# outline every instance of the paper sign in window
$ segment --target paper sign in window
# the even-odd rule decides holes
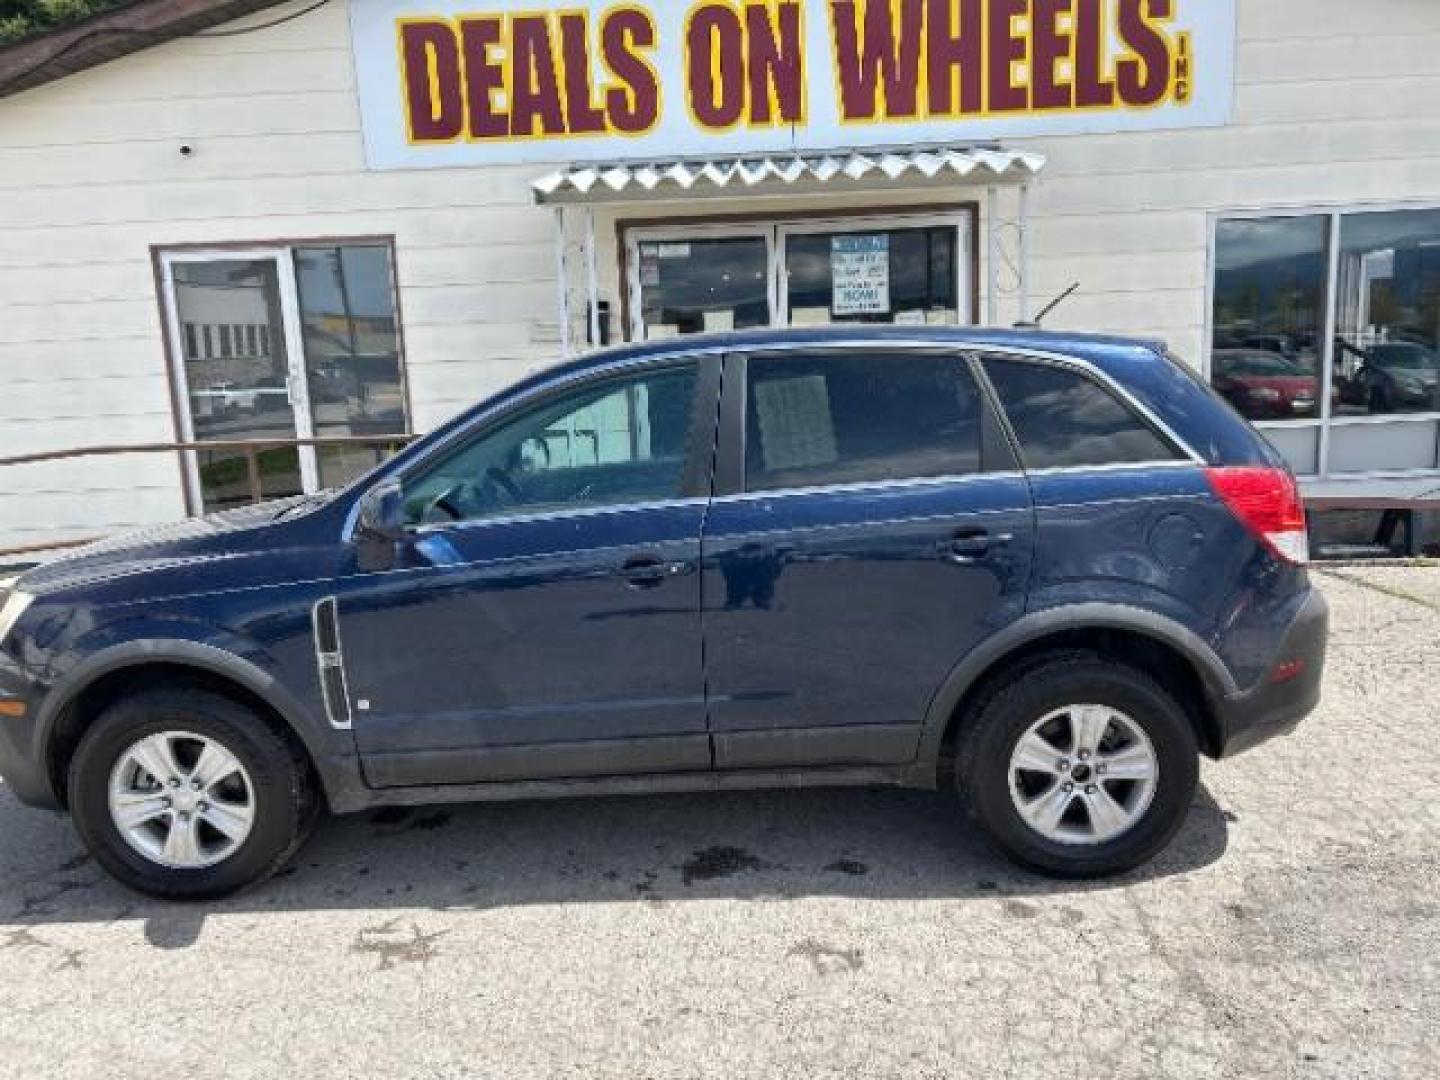
[[[833,288],[832,307],[836,316],[890,313],[890,255],[888,234],[835,235],[831,242],[831,255]]]
[[[801,377],[761,381],[755,385],[755,404],[761,439],[762,457],[767,473],[832,464],[838,460],[838,451],[826,380],[818,374]]]

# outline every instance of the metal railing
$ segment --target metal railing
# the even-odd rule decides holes
[[[249,501],[239,505],[252,505],[266,501],[260,458],[269,451],[312,447],[316,449],[366,447],[374,449],[377,465],[419,436],[406,433],[368,436],[325,436],[266,439],[144,443],[103,445],[40,452],[0,458],[0,468],[83,458],[162,453],[214,453],[240,455],[244,459]],[[82,538],[44,542],[0,549],[0,559],[79,547],[103,538],[99,535]]]

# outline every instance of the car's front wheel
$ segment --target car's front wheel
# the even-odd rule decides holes
[[[1184,822],[1198,780],[1198,746],[1189,718],[1172,693],[1141,671],[1095,654],[1069,654],[1028,666],[986,697],[962,734],[957,757],[957,781],[973,817],[997,846],[1020,864],[1058,877],[1098,877],[1123,872],[1147,862],[1167,845]]]
[[[99,716],[80,744],[71,765],[69,790],[72,814],[81,837],[100,864],[124,884],[149,895],[171,900],[204,900],[222,897],[266,878],[278,870],[303,841],[316,809],[305,763],[295,748],[252,710],[232,700],[198,689],[149,691],[117,702]]]

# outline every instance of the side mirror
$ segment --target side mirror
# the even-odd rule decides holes
[[[388,480],[371,489],[362,497],[356,521],[355,539],[359,569],[366,571],[379,571],[391,569],[396,565],[396,546],[406,536],[402,490],[398,481]]]

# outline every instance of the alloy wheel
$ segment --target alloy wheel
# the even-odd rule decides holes
[[[195,870],[216,866],[242,847],[254,827],[256,810],[255,789],[243,765],[235,755],[215,739],[183,731],[168,731],[146,736],[121,753],[110,775],[108,807],[116,828],[129,845],[150,861],[170,869]]]
[[[1049,841],[1072,845],[1096,845],[1115,839],[1136,826],[1152,803],[1159,778],[1159,759],[1150,740],[1131,716],[1105,705],[1077,704],[1054,710],[1037,720],[1016,742],[1009,764],[1009,786],[1014,807],[1028,827]]]

